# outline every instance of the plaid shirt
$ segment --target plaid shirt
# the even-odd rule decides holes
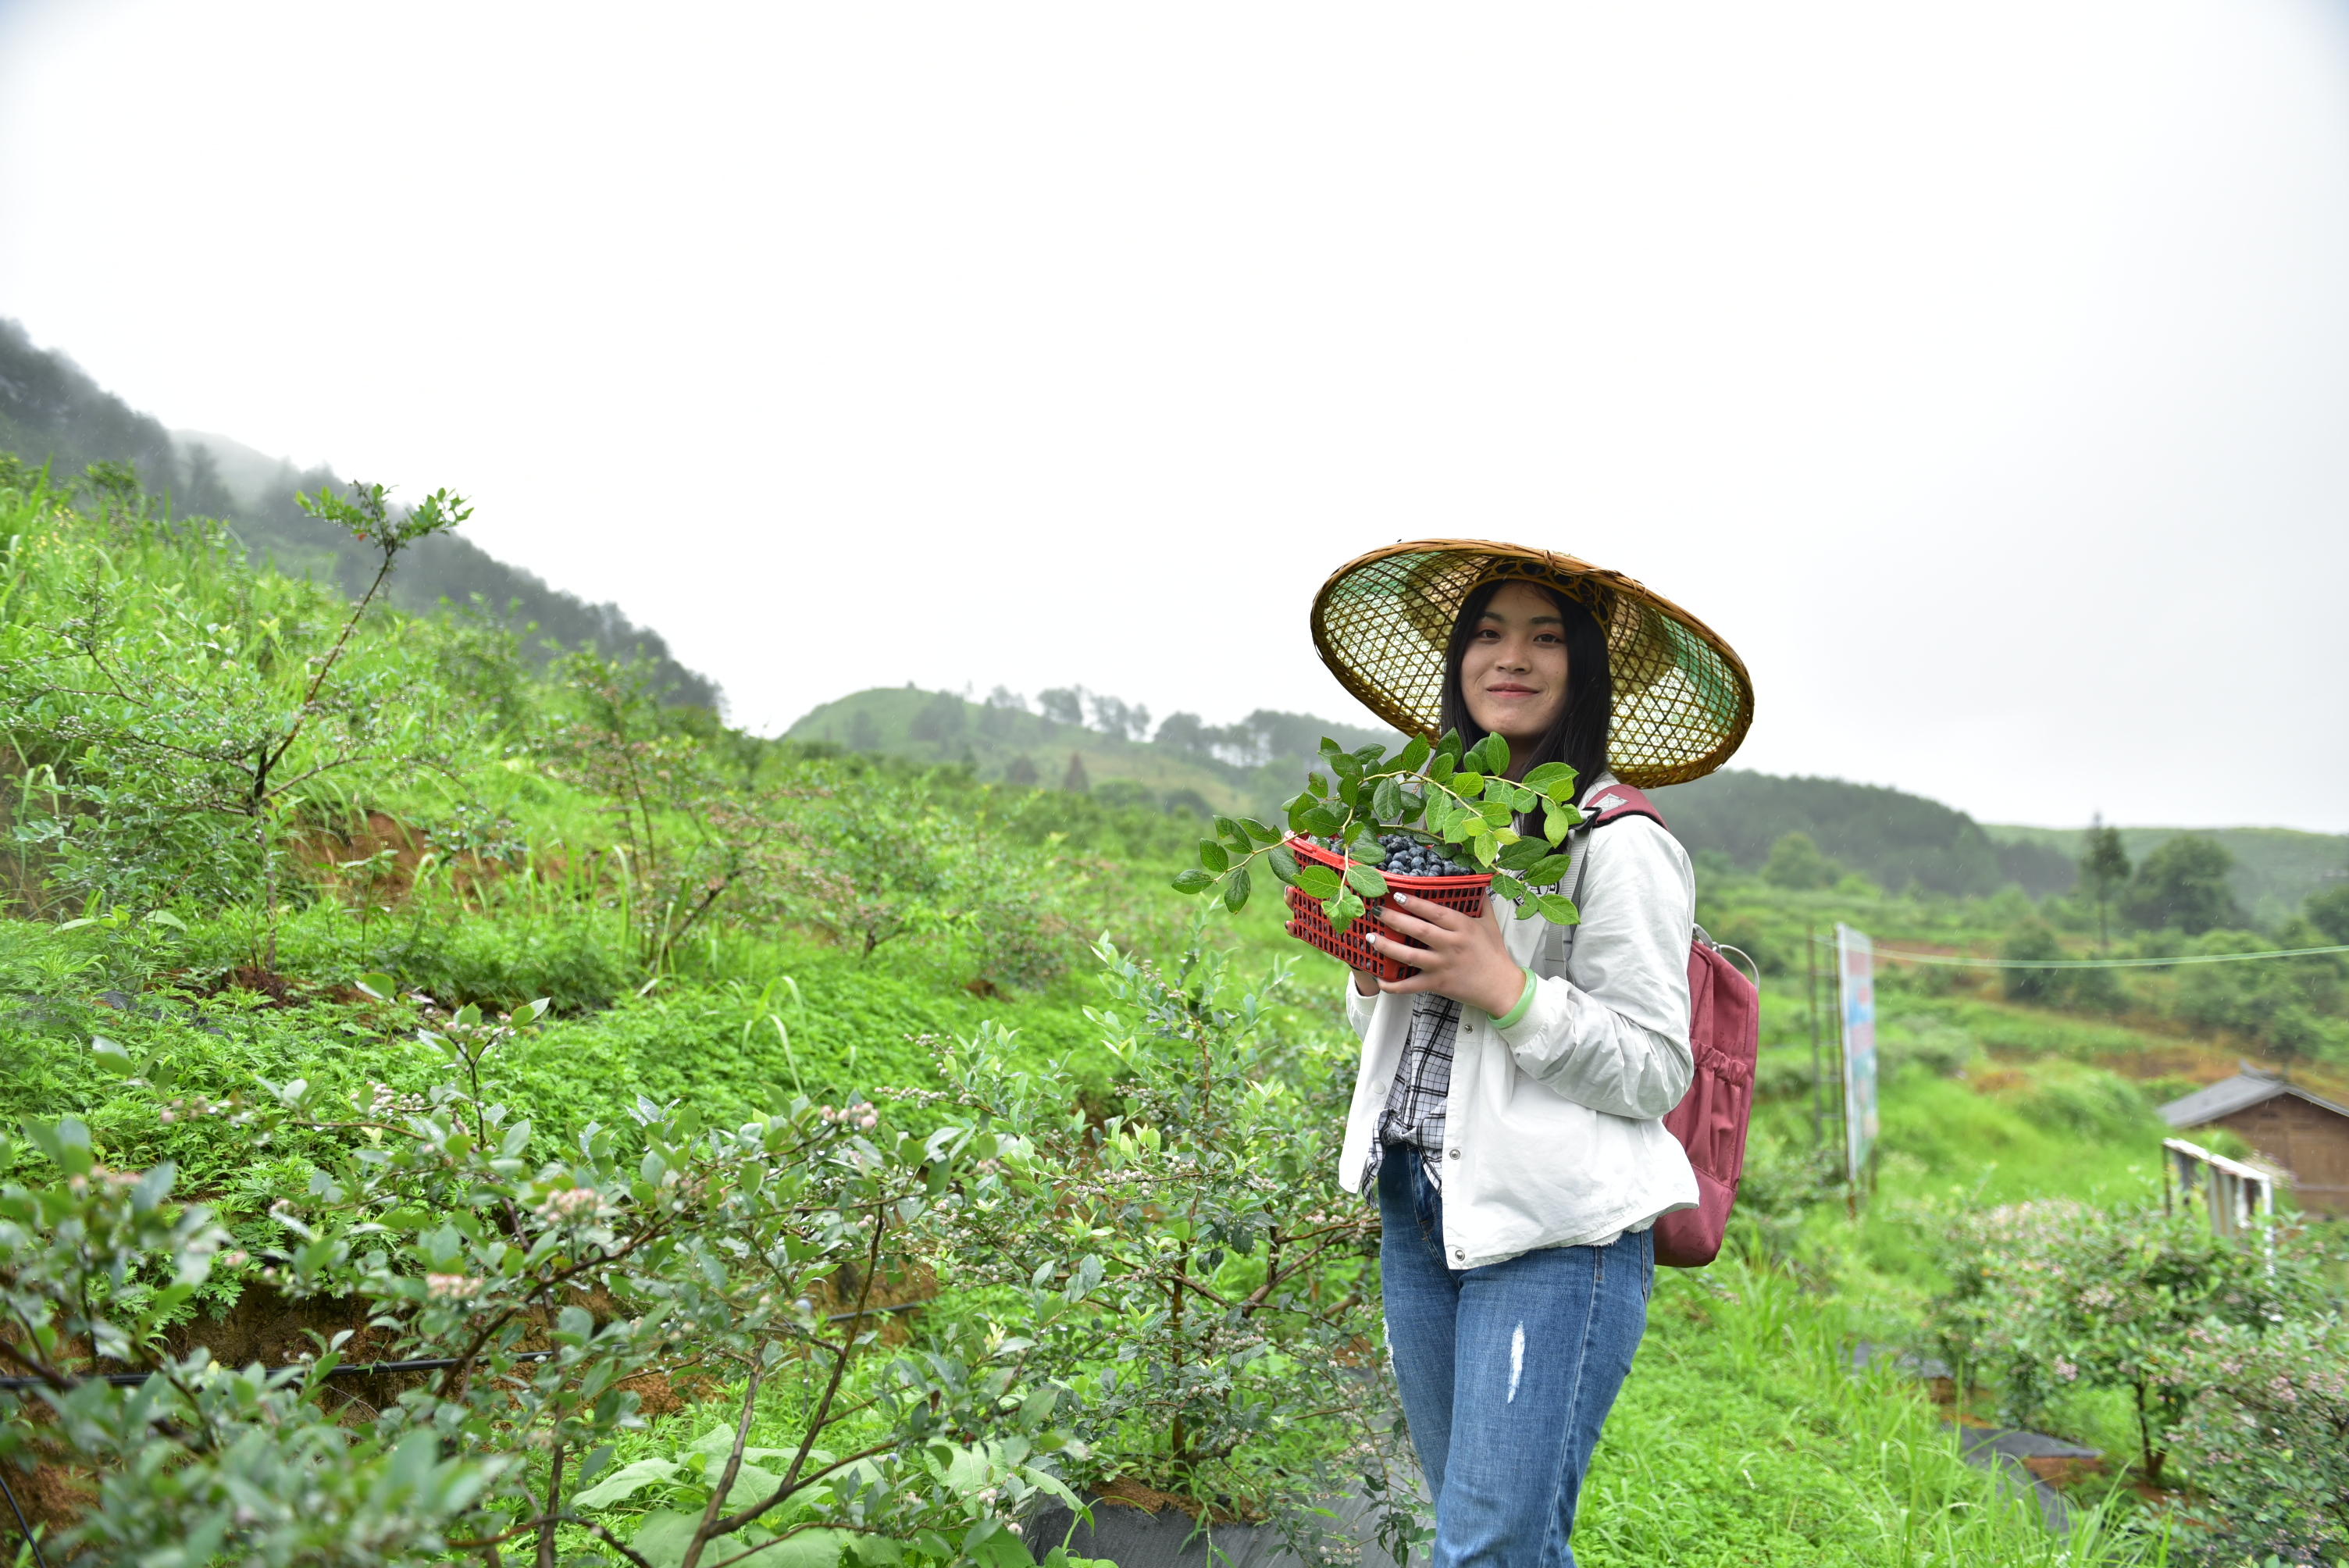
[[[1374,1191],[1385,1150],[1390,1145],[1420,1152],[1431,1184],[1439,1187],[1448,1094],[1461,1003],[1429,992],[1415,999],[1408,1037],[1371,1148],[1362,1183],[1364,1192]]]

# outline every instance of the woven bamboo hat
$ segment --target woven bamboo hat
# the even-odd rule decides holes
[[[1345,688],[1402,733],[1436,736],[1440,722],[1448,640],[1464,600],[1479,586],[1496,580],[1525,579],[1553,586],[1590,610],[1608,634],[1615,696],[1609,764],[1623,783],[1646,788],[1690,781],[1722,767],[1741,743],[1752,722],[1754,700],[1749,673],[1732,648],[1702,622],[1629,577],[1557,552],[1485,541],[1432,540],[1399,543],[1369,552],[1337,569],[1312,602],[1311,623],[1316,650]]]

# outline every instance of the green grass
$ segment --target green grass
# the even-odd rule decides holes
[[[1802,1293],[1786,1274],[1724,1261],[1702,1275],[1661,1271],[1648,1336],[1593,1461],[1574,1546],[1587,1568],[1837,1565],[2096,1563],[2137,1561],[2092,1511],[2068,1541],[2048,1533],[2032,1502],[2002,1490],[1991,1473],[1964,1463],[1940,1417],[1916,1388],[1886,1373],[1857,1374],[1848,1367],[1844,1315]]]

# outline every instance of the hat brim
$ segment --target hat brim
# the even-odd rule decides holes
[[[1716,770],[1735,752],[1751,725],[1754,703],[1751,677],[1733,648],[1702,622],[1632,579],[1568,555],[1496,542],[1432,540],[1398,543],[1364,554],[1339,568],[1316,593],[1311,613],[1312,636],[1320,657],[1349,692],[1402,733],[1435,736],[1440,727],[1447,644],[1463,603],[1477,587],[1495,580],[1523,579],[1552,585],[1592,611],[1608,634],[1615,701],[1609,764],[1621,781],[1640,789],[1685,782]]]

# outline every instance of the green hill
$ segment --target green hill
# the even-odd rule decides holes
[[[2271,925],[2297,909],[2310,893],[2349,878],[2349,837],[2277,828],[2179,829],[2158,827],[2120,828],[2122,841],[2132,862],[2140,862],[2158,844],[2178,834],[2189,832],[2218,841],[2234,859],[2229,883],[2239,903],[2261,925]],[[1983,829],[2002,847],[2039,849],[2069,861],[2078,857],[2084,830],[1992,824]]]
[[[1340,1008],[1338,963],[1288,938],[1280,897],[1204,909],[1167,886],[1193,833],[1168,797],[1287,789],[1316,739],[1373,734],[1268,710],[1223,727],[1060,690],[1047,710],[909,689],[865,691],[810,714],[793,733],[905,758],[754,738],[698,709],[654,708],[585,670],[548,680],[445,617],[378,607],[353,627],[329,587],[255,567],[212,526],[67,500],[0,462],[0,1126],[14,1225],[0,1228],[0,1274],[60,1331],[24,1353],[57,1381],[137,1364],[167,1375],[75,1387],[88,1420],[56,1422],[33,1390],[0,1386],[0,1420],[53,1441],[49,1470],[105,1485],[44,1489],[156,1556],[201,1528],[239,1558],[285,1560],[331,1538],[355,1564],[450,1563],[450,1540],[492,1542],[561,1494],[603,1535],[561,1520],[554,1556],[677,1539],[668,1481],[592,1490],[567,1453],[626,1477],[702,1474],[709,1437],[887,1457],[934,1451],[937,1433],[1016,1439],[1055,1484],[1173,1491],[1178,1530],[1214,1507],[1306,1529],[1341,1486],[1412,1495],[1391,1380],[1358,1376],[1380,1333],[1371,1213],[1329,1188],[1359,1047]],[[2150,1107],[2267,1046],[2322,1094],[2349,1058],[2341,964],[2256,973],[2131,969],[2100,988],[1888,965],[1880,979],[1881,1186],[1847,1196],[1814,1106],[1806,941],[1839,920],[1901,946],[1989,953],[2040,915],[2012,898],[1915,898],[1857,882],[1792,889],[1710,865],[1700,917],[1762,962],[1762,1063],[1737,1237],[1709,1275],[1660,1272],[1650,1330],[1587,1489],[1579,1543],[1590,1563],[2123,1564],[2093,1507],[2137,1508],[2124,1475],[2083,1476],[2069,1538],[1961,1460],[1938,1410],[1882,1362],[1856,1377],[1853,1342],[1932,1350],[1953,1189],[1981,1203],[2145,1194],[2165,1129]],[[1826,780],[1733,775],[1664,797],[1690,838],[1761,854],[1790,821],[1845,852],[1977,875],[1983,829],[1933,801]],[[284,1363],[343,1326],[369,1360],[529,1369],[403,1391],[396,1419],[315,1369],[257,1398],[163,1405],[211,1366]],[[968,1561],[939,1532],[1000,1524],[1000,1504],[926,1464],[890,1472],[891,1554],[915,1568]],[[2122,1390],[2091,1368],[2043,1429],[2125,1456],[2141,1434]],[[1090,776],[1087,797],[972,783],[957,768],[1069,767]],[[831,1336],[840,1421],[799,1395],[810,1330]],[[872,1488],[850,1499],[812,1488],[794,1523],[870,1530]],[[1262,1314],[1165,1310],[1168,1278],[1270,1304]],[[569,1298],[557,1359],[524,1362],[517,1321]],[[91,1352],[91,1300],[141,1316],[119,1359]],[[2216,1514],[2231,1471],[2181,1452],[2196,1509]],[[296,1475],[310,1515],[235,1510]],[[1982,1403],[2060,1379],[2018,1360]],[[778,1399],[731,1375],[774,1346]],[[299,1303],[279,1293],[287,1235],[305,1236]],[[1298,963],[1293,988],[1256,991],[1277,958]],[[538,1443],[555,1408],[581,1440]],[[119,1285],[180,1277],[192,1299]],[[82,634],[90,603],[109,607],[108,637]],[[436,1459],[433,1431],[480,1435]]]
[[[1351,747],[1392,739],[1386,732],[1263,709],[1226,729],[1211,729],[1188,714],[1173,715],[1151,741],[1047,717],[1005,696],[986,703],[910,686],[864,690],[817,707],[791,726],[786,738],[928,762],[965,762],[984,780],[1068,788],[1074,769],[1083,788],[1111,803],[1143,805],[1205,815],[1239,811],[1268,816],[1301,786],[1321,737],[1330,736]],[[1123,705],[1109,698],[1111,713],[1128,717],[1132,732],[1144,728]]]
[[[1692,851],[1714,850],[1743,868],[1759,868],[1778,839],[1790,832],[1806,833],[1825,853],[1891,891],[1915,884],[1932,892],[1984,896],[2013,881],[2035,895],[2068,891],[2075,877],[2070,855],[2044,844],[2023,842],[2002,846],[1969,815],[1939,802],[1889,788],[1811,777],[1783,777],[1731,769],[1689,784],[1657,789],[1652,796],[1679,837]]]
[[[1073,763],[1081,767],[1082,786],[1109,803],[1206,813],[1241,810],[1267,816],[1299,787],[1324,735],[1352,747],[1391,738],[1382,732],[1303,715],[1261,710],[1228,728],[1210,728],[1187,713],[1173,715],[1146,740],[1146,717],[1108,698],[1095,725],[1053,718],[1005,694],[987,702],[910,687],[864,690],[817,707],[790,727],[788,738],[930,763],[964,762],[983,780],[1067,789]],[[1782,836],[1804,832],[1829,857],[1890,891],[1910,888],[1950,896],[1986,896],[2013,883],[2035,898],[2073,890],[2082,830],[1982,824],[1954,807],[1894,789],[1827,779],[1728,769],[1695,782],[1651,792],[1677,835],[1692,851],[1713,851],[1744,871],[1760,869]],[[2236,828],[2208,830],[2235,857],[2232,889],[2245,910],[2269,926],[2295,911],[2309,892],[2349,874],[2349,838],[2276,829]],[[2128,828],[2122,834],[2133,861],[2182,829]]]
[[[18,324],[0,318],[0,448],[36,468],[46,465],[63,481],[97,463],[126,465],[150,494],[168,496],[175,512],[227,521],[255,562],[269,562],[290,574],[334,583],[350,596],[363,590],[373,570],[365,550],[344,531],[304,513],[294,497],[340,483],[328,467],[305,470],[222,437],[172,431],[103,388],[63,355],[37,348]],[[524,657],[543,666],[548,640],[568,646],[594,646],[610,657],[645,661],[670,703],[715,708],[723,700],[714,682],[678,663],[658,634],[634,624],[614,603],[591,604],[551,586],[533,573],[498,560],[460,535],[426,539],[405,558],[389,588],[395,605],[428,613],[445,599],[461,606],[476,603],[492,619],[534,634],[524,638]]]

